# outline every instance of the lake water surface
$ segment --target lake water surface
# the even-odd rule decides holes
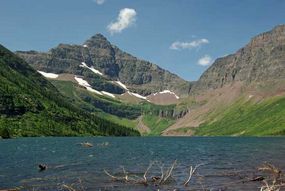
[[[22,190],[69,190],[62,185],[68,185],[77,190],[173,190],[242,190],[258,190],[262,182],[246,182],[246,180],[259,175],[257,168],[265,162],[269,162],[285,171],[285,137],[266,138],[242,137],[238,138],[228,137],[150,137],[89,137],[87,138],[24,138],[5,140],[0,140],[0,189],[13,188],[18,187]],[[130,175],[141,179],[150,162],[156,162],[149,172],[148,176],[160,176],[161,166],[166,170],[176,159],[177,161],[172,176],[167,183],[159,186],[152,185],[146,186],[138,184],[114,181],[104,173],[104,169],[116,176],[123,176],[123,166]],[[205,164],[199,168],[187,188],[182,185],[188,177],[190,165],[196,165],[201,163]],[[46,164],[49,168],[41,173],[37,168],[40,163]],[[91,143],[95,146],[88,148],[82,147],[79,143],[86,141]]]

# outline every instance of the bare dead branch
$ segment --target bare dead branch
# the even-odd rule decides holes
[[[177,161],[176,159],[168,170],[164,178],[163,179],[162,183],[166,182],[171,175],[174,168],[177,162]]]
[[[193,168],[194,167],[190,166],[189,176],[187,180],[185,181],[184,186],[188,186],[189,183],[193,175],[199,167],[203,165],[204,164],[199,164],[195,166],[193,170]]]
[[[158,163],[157,161],[157,166],[159,167],[161,172],[161,176],[160,177],[156,176],[154,176],[152,177],[152,181],[155,182],[160,181],[158,183],[160,184],[162,181],[164,177],[164,164]]]
[[[76,191],[76,189],[75,189],[71,186],[64,184],[61,186],[69,191]]]
[[[122,167],[124,175],[125,182],[126,180],[128,183],[129,179],[128,174],[125,169],[123,165]]]
[[[120,181],[122,180],[122,178],[111,175],[109,172],[104,169],[105,174],[112,178],[113,180]]]
[[[259,172],[260,171],[266,172],[272,175],[267,179],[269,180],[263,180],[263,186],[261,186],[260,191],[280,191],[282,187],[283,189],[285,186],[284,180],[282,179],[282,175],[281,170],[273,165],[268,163],[264,163],[262,167],[258,168]]]
[[[143,176],[145,184],[146,182],[147,184],[147,174],[148,172],[151,168],[153,164],[153,163],[154,162],[150,163]]]

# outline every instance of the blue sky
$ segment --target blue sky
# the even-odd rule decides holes
[[[143,59],[148,60],[178,75],[187,80],[197,80],[202,73],[208,68],[210,63],[215,59],[234,52],[246,44],[255,35],[269,30],[279,24],[285,24],[285,1],[280,0],[161,0],[36,0],[0,0],[0,43],[12,50],[31,50],[46,51],[60,43],[81,44],[88,38],[97,33],[102,33],[114,44],[123,50]],[[118,15],[123,9],[122,17],[118,20]]]

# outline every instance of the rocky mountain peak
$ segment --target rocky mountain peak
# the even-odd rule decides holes
[[[99,33],[93,36],[84,43],[84,45],[87,45],[88,47],[97,48],[102,48],[104,49],[112,47],[111,43],[109,42],[105,36]]]
[[[256,83],[265,83],[269,82],[273,80],[281,80],[285,79],[285,56],[284,52],[285,48],[285,25],[278,25],[270,31],[260,34],[251,39],[251,41],[244,47],[240,49],[234,54],[218,59],[207,69],[196,83],[192,89],[192,92],[196,93],[210,89],[214,89],[218,88],[231,84],[235,82],[241,82],[245,84]]]
[[[279,25],[275,27],[270,31],[266,32],[265,32],[258,35],[251,39],[251,40],[247,47],[252,48],[264,46],[280,44],[285,44],[285,25]]]
[[[100,87],[104,88],[108,86],[112,87],[117,86],[112,83],[107,83],[106,80],[119,81],[128,86],[129,90],[144,96],[160,91],[169,90],[180,96],[188,94],[190,87],[190,83],[173,74],[168,71],[163,69],[156,65],[144,60],[141,60],[121,50],[117,46],[113,45],[101,34],[96,34],[89,39],[84,43],[80,45],[61,45],[46,53],[34,52],[26,52],[24,51],[18,52],[18,55],[24,59],[36,69],[40,71],[58,74],[66,73],[71,74],[80,75],[89,80],[90,84],[96,84],[96,88]],[[90,71],[86,72],[86,68],[82,67],[82,61],[89,67],[92,67],[104,75],[98,77],[98,75],[90,75]],[[110,93],[114,93],[108,87]],[[107,89],[101,89],[105,91]]]

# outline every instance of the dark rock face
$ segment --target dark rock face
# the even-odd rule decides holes
[[[198,93],[205,90],[211,89],[215,89],[231,83],[239,81],[248,84],[256,82],[263,82],[275,80],[285,79],[285,25],[279,25],[272,30],[268,32],[263,33],[253,38],[245,47],[240,49],[236,53],[222,58],[218,58],[214,63],[200,78],[193,86],[191,90],[192,93]]]
[[[180,95],[186,95],[189,93],[190,83],[167,71],[152,63],[142,60],[140,60],[129,54],[124,52],[117,47],[113,45],[101,34],[97,34],[85,42],[83,46],[79,45],[73,45],[61,44],[46,53],[42,53],[34,51],[18,51],[17,54],[31,64],[35,69],[47,72],[60,73],[69,73],[84,76],[84,68],[80,67],[81,62],[85,62],[90,68],[92,66],[103,73],[108,80],[119,80],[126,85],[133,91],[143,95],[147,95],[156,92],[168,89]]]
[[[172,110],[159,110],[159,115],[157,116],[162,117],[175,119],[177,120],[185,116],[189,111],[188,109],[178,110],[176,110],[175,108]]]

